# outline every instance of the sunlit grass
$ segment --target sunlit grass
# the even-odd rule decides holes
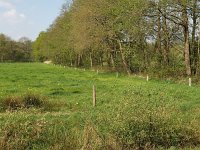
[[[143,78],[135,76],[129,77],[121,73],[117,79],[116,73],[107,73],[100,70],[98,75],[95,71],[86,70],[82,69],[66,68],[59,66],[49,65],[37,63],[13,63],[8,64],[0,64],[0,99],[11,96],[20,97],[27,93],[34,93],[46,97],[58,107],[53,111],[41,111],[36,108],[18,110],[13,112],[8,111],[0,114],[0,122],[1,126],[0,135],[1,138],[0,143],[2,148],[14,148],[17,144],[19,149],[29,148],[32,149],[60,149],[68,147],[70,149],[91,149],[109,149],[109,147],[115,149],[130,148],[128,149],[139,148],[152,148],[155,146],[156,148],[185,147],[197,146],[200,142],[200,86],[196,86],[190,87],[186,84],[182,84],[166,81],[151,80],[148,82]],[[97,106],[93,109],[92,102],[92,87],[94,84],[97,88]]]

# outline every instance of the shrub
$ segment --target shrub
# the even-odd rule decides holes
[[[19,97],[18,97],[11,96],[7,97],[1,100],[0,102],[1,110],[8,110],[12,111],[13,110],[17,110],[17,109],[22,107],[22,105],[21,98]]]
[[[11,111],[20,109],[24,109],[35,108],[44,110],[48,111],[55,110],[55,106],[56,107],[59,105],[55,103],[55,104],[47,100],[47,98],[43,96],[36,94],[32,93],[28,93],[23,96],[9,96],[1,99],[0,102],[0,107],[1,111],[5,111],[7,110]]]
[[[45,107],[43,106],[47,103],[46,98],[43,97],[37,94],[30,93],[26,94],[26,95],[22,97],[22,102],[25,108],[36,107],[34,108],[38,108]]]

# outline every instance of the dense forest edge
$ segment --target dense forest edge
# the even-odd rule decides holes
[[[187,1],[189,0],[158,0],[136,0],[132,1],[128,0],[104,0],[100,1],[96,0],[76,0],[70,5],[63,5],[61,13],[47,31],[41,33],[33,45],[33,53],[34,59],[38,61],[51,60],[55,63],[69,66],[93,68],[102,68],[130,74],[134,73],[151,74],[156,77],[162,78],[171,77],[177,78],[182,77],[198,77],[200,72],[199,59],[199,9],[200,5],[197,0]]]
[[[12,39],[8,36],[4,34],[0,34],[0,61],[1,63],[6,62],[31,62],[33,61],[32,54],[32,43],[33,43],[30,39],[26,37],[22,37],[17,41],[16,41]]]

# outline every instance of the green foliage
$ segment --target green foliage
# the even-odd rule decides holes
[[[32,61],[31,57],[32,49],[32,43],[28,38],[24,37],[20,38],[18,42],[16,41],[14,41],[5,35],[4,34],[0,34],[0,62],[28,62]]]
[[[48,48],[47,49],[48,45],[49,44],[45,41],[47,40],[44,40],[46,36],[46,33],[45,32],[41,32],[35,42],[34,41],[32,48],[33,46],[33,50],[32,57],[33,57],[35,61],[41,61],[41,62],[45,61],[48,57],[48,50],[47,52]],[[44,42],[45,44],[47,46],[44,46]]]
[[[197,0],[193,0],[190,4],[188,1],[150,0],[102,0],[74,0],[70,6],[64,6],[60,14],[48,29],[47,31],[41,33],[34,43],[34,53],[33,57],[38,61],[43,61],[47,59],[51,60],[56,64],[62,64],[68,66],[92,68],[103,67],[112,70],[117,70],[121,72],[133,73],[137,74],[142,73],[155,74],[161,78],[167,78],[177,76],[182,77],[191,73],[196,76],[198,72],[198,47],[197,28],[198,10],[200,6]],[[191,30],[185,30],[191,26]],[[190,47],[187,46],[189,43]]]
[[[75,66],[79,67],[83,66],[88,67],[98,66],[102,66],[107,63],[108,65],[104,67],[115,67],[120,69],[118,70],[126,70],[132,66],[123,66],[124,63],[131,64],[131,62],[136,57],[132,55],[135,51],[135,47],[139,47],[144,40],[144,30],[142,30],[138,24],[147,24],[142,18],[142,14],[146,6],[145,1],[135,1],[131,2],[125,1],[116,1],[114,4],[112,0],[107,1],[89,0],[77,0],[73,2],[70,8],[68,8],[63,12],[60,15],[44,34],[40,34],[38,38],[35,42],[34,50],[37,55],[39,55],[34,58],[46,56],[46,58],[53,60],[57,64],[64,64],[70,66]],[[133,37],[142,42],[136,44],[136,46],[130,45],[130,40],[134,41]],[[123,41],[123,52],[120,52],[119,48],[118,41]],[[132,17],[133,13],[137,13],[138,17]],[[141,58],[144,57],[141,55],[137,55]],[[122,55],[126,57],[122,59]],[[126,62],[125,58],[129,61]],[[110,59],[112,54],[112,60]],[[140,35],[138,39],[138,35]]]

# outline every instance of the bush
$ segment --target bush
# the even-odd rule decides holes
[[[26,95],[22,97],[22,102],[25,108],[36,107],[34,108],[39,108],[44,107],[46,103],[47,103],[46,98],[36,94],[30,93],[26,94]]]
[[[57,105],[58,104],[53,104],[53,103],[47,100],[47,98],[37,94],[32,93],[28,93],[23,96],[9,96],[0,100],[0,105],[1,111],[7,111],[5,110],[11,111],[15,110],[24,109],[34,108],[41,109],[49,111],[54,109]]]
[[[22,105],[21,98],[19,97],[18,97],[11,96],[7,97],[0,101],[1,110],[8,110],[13,111],[11,110],[16,110],[22,107]]]

